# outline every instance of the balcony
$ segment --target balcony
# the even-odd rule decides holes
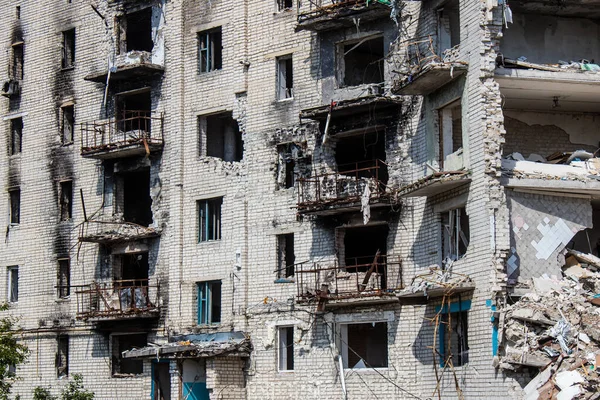
[[[151,111],[127,110],[120,113],[118,117],[94,122],[81,124],[81,138],[82,142],[81,155],[88,158],[105,159],[143,155],[148,155],[152,152],[162,150],[164,142],[164,119],[162,114],[154,115]]]
[[[113,66],[106,71],[96,72],[90,74],[84,77],[85,80],[101,83],[105,83],[110,80],[125,80],[142,77],[151,77],[164,72],[164,66],[159,64],[153,63],[153,57],[151,52],[138,50],[134,50],[117,56]]]
[[[401,187],[398,192],[398,196],[403,197],[425,197],[434,196],[454,189],[471,182],[469,172],[465,171],[446,171],[442,172],[437,172],[427,176],[414,182]]]
[[[89,285],[82,286],[75,292],[77,297],[77,319],[96,322],[140,318],[157,318],[159,314],[158,301],[159,287],[149,285],[148,279],[136,279],[134,280],[118,280],[108,283],[101,283],[95,282]]]
[[[363,206],[367,204],[372,208],[389,207],[394,203],[394,197],[392,192],[387,190],[387,165],[381,160],[371,160],[352,164],[340,165],[341,172],[326,173],[307,178],[298,178],[299,189],[297,206],[299,214],[330,215],[346,212],[360,211]]]
[[[398,301],[394,293],[395,288],[390,285],[392,281],[401,276],[401,264],[399,256],[382,255],[378,253],[374,256],[356,257],[345,260],[346,266],[340,266],[336,261],[332,267],[324,267],[316,263],[296,264],[297,302],[302,303],[318,302],[320,310],[357,305],[366,305],[390,303],[394,303]]]
[[[301,7],[302,0],[298,0],[298,24],[296,30],[308,30],[319,32],[350,27],[355,27],[355,19],[360,18],[361,23],[388,18],[390,14],[390,2],[386,0],[334,0],[330,1],[318,0],[309,0],[307,10]]]
[[[115,221],[88,220],[82,224],[80,228],[79,239],[80,242],[87,242],[105,244],[114,244],[157,237],[161,234],[156,229],[136,224],[131,222]]]
[[[393,69],[399,76],[392,88],[393,93],[404,95],[427,95],[437,90],[465,73],[468,68],[468,63],[459,59],[460,49],[459,45],[453,47],[442,52],[442,57],[437,54],[433,37],[429,36],[421,38],[416,38],[397,44],[396,49],[390,50],[398,56]]]

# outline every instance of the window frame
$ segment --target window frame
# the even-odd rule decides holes
[[[276,12],[280,13],[281,12],[292,11],[294,7],[293,0],[275,0],[275,2]],[[285,5],[287,4],[285,3],[289,1],[289,7]]]
[[[203,74],[223,69],[223,36],[222,27],[221,26],[198,32],[197,35],[197,40],[198,74]]]
[[[128,359],[133,363],[135,362],[142,367],[140,373],[129,373],[120,371],[122,366],[121,361],[123,360],[122,355],[123,351],[127,351],[121,348],[120,338],[127,336],[145,336],[146,347],[148,344],[148,333],[138,332],[140,333],[112,333],[110,336],[110,351],[111,361],[110,366],[111,374],[111,378],[139,377],[143,375],[145,371],[144,364],[143,360],[133,359]],[[120,363],[117,365],[115,365],[115,341],[118,345],[118,355],[117,359]]]
[[[10,119],[10,139],[9,156],[14,156],[22,153],[23,130],[24,126],[22,117],[18,117]]]
[[[442,265],[445,266],[444,262],[448,257],[453,261],[457,261],[465,257],[469,249],[470,237],[470,223],[469,216],[464,205],[440,212],[441,245],[441,251]],[[465,233],[461,223],[463,222],[467,224]],[[460,250],[464,247],[464,251]]]
[[[70,298],[70,291],[71,271],[70,258],[57,258],[57,297],[62,300]],[[63,276],[67,277],[64,280],[67,283],[63,282],[63,277]],[[63,269],[67,271],[64,273]]]
[[[292,373],[295,371],[294,342],[294,325],[282,325],[277,327],[277,364],[278,372],[283,373]],[[283,350],[285,346],[285,353]],[[286,335],[282,335],[283,332]]]
[[[196,322],[198,326],[208,326],[221,324],[222,318],[222,280],[212,280],[208,281],[196,282],[197,296],[197,311]],[[215,295],[217,286],[218,290],[219,308],[218,317],[214,315],[214,309]]]
[[[61,67],[64,71],[66,69],[71,69],[75,67],[76,47],[76,28],[72,28],[62,32]]]
[[[371,321],[351,321],[338,323],[339,335],[339,347],[344,369],[349,370],[356,371],[377,369],[378,370],[385,370],[389,368],[390,364],[389,333],[389,328],[390,320],[373,320]],[[385,366],[375,366],[367,365],[365,359],[365,368],[357,368],[349,365],[349,360],[350,348],[348,336],[348,327],[352,325],[364,325],[367,324],[385,324],[386,338],[385,347],[386,351],[385,358]]]
[[[276,234],[277,268],[277,278],[282,279],[293,279],[295,274],[295,238],[294,233]],[[288,251],[290,247],[292,251],[291,260],[289,259]],[[293,263],[288,264],[289,260]]]
[[[65,180],[59,182],[59,203],[60,221],[69,221],[73,219],[73,180]],[[65,200],[65,193],[68,193],[68,200]],[[71,190],[65,190],[69,188]]]
[[[212,198],[197,200],[197,212],[198,234],[197,239],[198,243],[211,242],[221,240],[222,236],[222,214],[223,202],[224,196]]]
[[[293,59],[293,54],[292,53],[282,56],[276,57],[276,97],[278,101],[294,100],[294,94]]]
[[[13,304],[18,303],[19,297],[19,265],[7,266],[7,302]],[[16,276],[16,283],[13,279]],[[12,290],[16,287],[16,291]],[[16,271],[16,275],[13,273]]]
[[[68,104],[61,107],[61,128],[60,126],[61,134],[61,141],[62,145],[70,145],[74,143],[75,119],[75,115],[74,104]],[[66,129],[68,126],[70,129],[70,134],[67,135]]]
[[[471,300],[461,300],[459,297],[459,300],[449,304],[439,305],[435,307],[435,312],[441,314],[441,318],[438,325],[439,338],[438,341],[439,364],[443,369],[450,354],[446,352],[448,342],[451,348],[452,335],[456,332],[451,331],[447,341],[446,338],[446,331],[450,326],[453,314],[464,314],[465,319],[458,322],[463,324],[464,334],[464,341],[458,340],[458,343],[466,346],[466,350],[463,350],[459,356],[460,358],[453,359],[453,366],[454,367],[466,366],[469,362],[468,323],[468,314],[471,308]],[[466,361],[462,359],[466,357]],[[454,362],[457,359],[457,363]]]
[[[61,334],[57,336],[57,350],[55,358],[55,362],[56,376],[58,379],[69,376],[69,336]],[[61,354],[64,354],[64,367],[62,364],[62,359]],[[62,350],[60,346],[64,346]],[[61,368],[63,369],[61,372]]]
[[[11,59],[11,63],[10,70],[11,78],[17,81],[22,81],[24,78],[24,43],[21,41],[11,45],[12,50]]]
[[[21,208],[21,191],[20,187],[14,187],[8,189],[9,197],[9,221],[11,226],[15,226],[20,224]]]
[[[385,39],[382,31],[378,33],[343,41],[336,43],[336,72],[337,88],[346,88],[359,87],[365,85],[379,85],[385,81],[385,68],[386,63],[384,62],[385,54]],[[381,82],[365,82],[363,76],[363,81],[359,83],[353,82],[348,82],[347,73],[347,62],[346,58],[349,53],[357,48],[364,43],[376,40],[382,40],[382,46],[381,50],[384,58],[380,60],[381,76]],[[349,45],[350,49],[346,50]]]

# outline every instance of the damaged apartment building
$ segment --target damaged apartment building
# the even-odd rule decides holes
[[[12,396],[28,400],[37,386],[58,394],[75,373],[98,399],[454,399],[598,399],[600,358],[600,139],[596,132],[600,122],[600,2],[596,0],[269,0],[265,1],[117,0],[2,1],[3,46],[0,103],[5,150],[0,166],[5,209],[0,294],[10,307],[2,315],[18,317],[20,340],[31,350],[25,363],[16,367]]]

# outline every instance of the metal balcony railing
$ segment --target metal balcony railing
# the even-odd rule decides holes
[[[387,164],[381,160],[370,160],[339,166],[340,172],[325,173],[308,178],[298,178],[299,189],[298,194],[298,208],[299,212],[337,203],[344,204],[359,202],[364,195],[368,186],[370,199],[377,199],[386,192],[387,174]]]
[[[343,8],[349,8],[358,9],[368,7],[369,4],[378,3],[388,5],[391,3],[386,0],[307,0],[297,0],[297,7],[298,23],[302,24],[307,21],[316,18],[332,13]],[[302,4],[309,4],[306,7]]]
[[[148,279],[134,279],[132,280],[117,280],[107,283],[101,283],[95,282],[89,285],[79,286],[75,293],[77,297],[77,317],[81,319],[97,318],[108,319],[115,319],[140,316],[140,314],[156,314],[159,310],[157,306],[159,293],[159,287],[150,285]]]
[[[117,116],[110,119],[81,124],[82,155],[93,155],[97,153],[112,151],[134,147],[140,147],[148,152],[157,148],[162,148],[164,141],[164,119],[162,113],[157,115],[149,111],[141,110],[125,110],[120,112]]]

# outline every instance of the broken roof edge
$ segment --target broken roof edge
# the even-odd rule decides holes
[[[425,197],[438,194],[471,182],[469,171],[445,171],[441,172],[436,172],[420,179],[415,182],[406,185],[400,188],[397,192],[399,197],[418,197],[423,196]]]
[[[385,107],[402,106],[403,100],[395,96],[380,96],[372,95],[370,96],[360,97],[348,100],[341,100],[328,105],[319,106],[301,110],[299,117],[302,119],[311,119],[316,120],[321,119],[325,119],[331,110],[333,116],[335,116],[336,112],[358,108],[367,107],[373,105],[381,105]]]

